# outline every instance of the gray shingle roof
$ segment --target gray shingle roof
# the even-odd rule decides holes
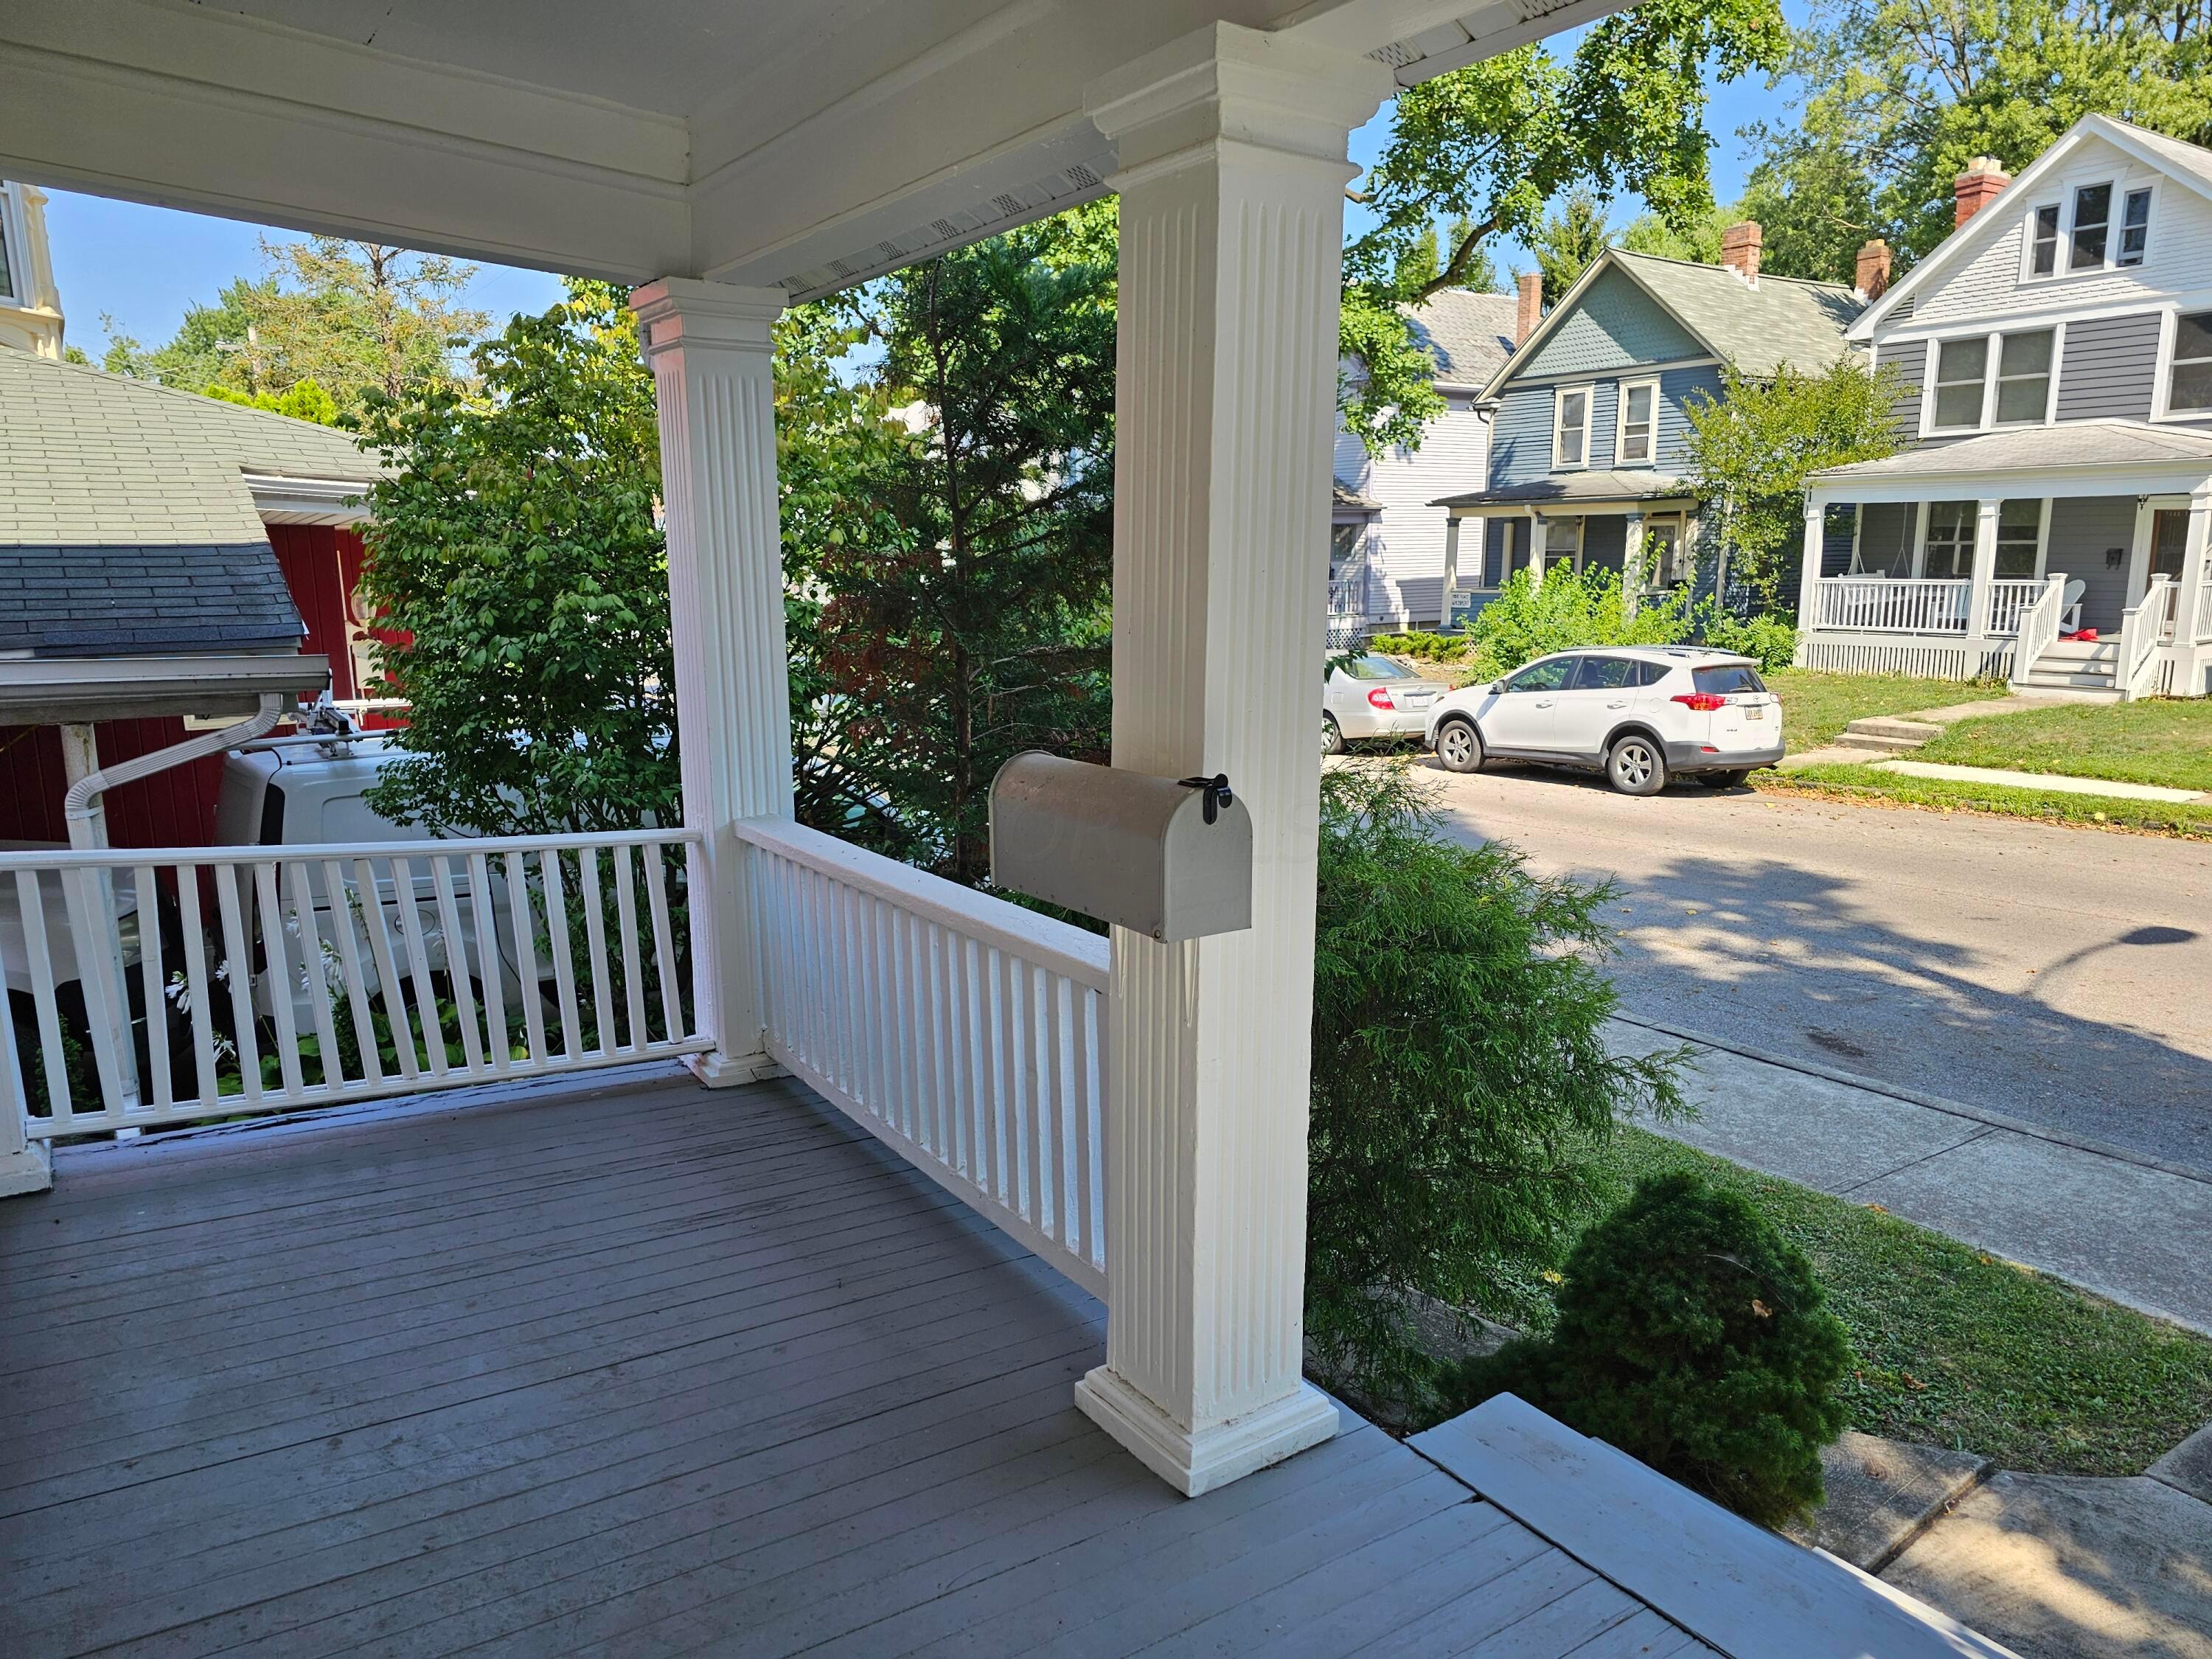
[[[1909,449],[1892,457],[1830,469],[1812,476],[1824,483],[1942,477],[1954,474],[2017,471],[2053,471],[2100,466],[2198,462],[2212,470],[2212,434],[2123,419],[2072,422],[1991,432],[1954,442]]]
[[[1865,304],[1849,287],[1762,275],[1755,284],[1747,284],[1732,270],[1723,267],[1613,250],[1607,257],[1644,284],[1679,319],[1740,372],[1754,376],[1771,375],[1784,364],[1802,372],[1819,374],[1845,354],[1844,332]]]
[[[2207,189],[2212,191],[2212,151],[2110,116],[2103,118],[2140,144],[2158,155],[2172,171],[2190,177]]]
[[[1652,500],[1686,495],[1687,487],[1680,477],[1648,471],[1596,471],[1559,473],[1534,482],[1443,498],[1430,505],[1455,507],[1499,506],[1522,507],[1597,501]]]
[[[305,629],[266,540],[228,545],[0,547],[0,654],[79,657],[297,650]]]
[[[12,351],[0,351],[0,546],[233,545],[265,538],[243,476],[246,472],[368,483],[377,476],[376,464],[343,432],[159,386]]]
[[[1437,379],[1444,384],[1475,388],[1487,385],[1513,351],[1517,301],[1515,296],[1444,289],[1417,306],[1401,307],[1413,328],[1415,342],[1428,350],[1437,364]]]
[[[1381,503],[1363,495],[1340,480],[1332,478],[1332,505],[1334,509],[1348,511],[1376,512],[1381,510]]]

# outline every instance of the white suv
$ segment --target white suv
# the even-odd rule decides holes
[[[1542,658],[1486,686],[1464,688],[1443,698],[1430,712],[1425,738],[1448,770],[1470,774],[1490,758],[1508,758],[1602,771],[1615,790],[1632,795],[1656,795],[1673,775],[1692,775],[1714,788],[1739,785],[1752,769],[1778,762],[1784,750],[1780,702],[1764,686],[1753,659],[1692,647],[1584,647]]]

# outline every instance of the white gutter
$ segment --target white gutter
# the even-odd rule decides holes
[[[246,720],[89,774],[72,785],[65,793],[64,811],[72,848],[94,849],[106,845],[101,795],[107,790],[266,736],[283,714],[286,700],[280,693],[261,693],[258,712]]]

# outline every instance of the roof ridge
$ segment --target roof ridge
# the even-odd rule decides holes
[[[1607,252],[1625,258],[1668,264],[1710,272],[1723,272],[1730,270],[1727,266],[1706,262],[1611,246]],[[1759,275],[1759,281],[1787,283],[1799,287],[1830,290],[1844,295],[1856,296],[1857,290],[1847,284],[1808,278],[1801,278],[1763,271]]]

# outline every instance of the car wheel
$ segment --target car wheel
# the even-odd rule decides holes
[[[1436,752],[1443,769],[1455,773],[1469,774],[1480,770],[1485,757],[1480,735],[1472,723],[1463,720],[1450,720],[1441,724],[1437,732]]]
[[[1606,775],[1613,788],[1624,794],[1638,796],[1656,795],[1665,786],[1668,778],[1665,760],[1656,742],[1642,734],[1631,732],[1617,740],[1607,755]]]
[[[1323,716],[1320,751],[1325,756],[1339,755],[1344,751],[1346,744],[1340,728],[1332,715],[1325,713]]]
[[[1698,774],[1697,781],[1708,788],[1717,790],[1729,789],[1742,786],[1749,777],[1749,771],[1741,769],[1722,770]]]

